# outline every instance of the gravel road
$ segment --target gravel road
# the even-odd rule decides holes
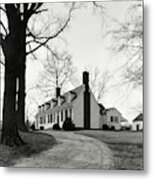
[[[76,134],[74,132],[54,131],[50,131],[52,130],[48,131],[43,131],[43,133],[51,134],[51,135],[55,137],[57,141],[57,145],[53,146],[53,148],[43,152],[39,154],[34,155],[28,158],[19,159],[15,162],[14,167],[26,167],[45,168],[62,168],[66,169],[67,168],[88,169],[110,169],[112,165],[113,161],[112,160],[112,154],[110,150],[107,146],[107,145],[93,138],[82,135]]]

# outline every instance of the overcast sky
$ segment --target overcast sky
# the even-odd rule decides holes
[[[107,108],[112,107],[116,107],[122,114],[126,118],[130,121],[139,113],[134,109],[137,106],[142,105],[142,89],[139,88],[129,92],[127,88],[116,86],[112,89],[111,85],[113,86],[115,81],[116,82],[120,81],[119,77],[116,72],[125,59],[127,58],[120,55],[114,54],[110,49],[112,43],[111,39],[105,36],[106,32],[116,27],[116,24],[111,20],[116,20],[119,22],[123,22],[125,21],[128,8],[139,1],[120,1],[118,2],[103,2],[104,12],[102,15],[96,11],[94,11],[92,6],[88,6],[75,11],[72,16],[69,26],[61,35],[66,41],[66,47],[68,51],[72,56],[73,63],[77,67],[78,71],[78,76],[82,81],[82,73],[86,68],[87,66],[94,67],[98,67],[101,73],[108,71],[113,75],[110,84],[110,88],[108,92],[103,99],[101,103]],[[32,87],[38,80],[40,71],[43,69],[39,61],[34,61],[29,58],[27,60],[27,85]],[[56,13],[61,13],[61,4],[47,4],[47,8],[48,7],[56,9]],[[43,59],[43,50],[39,50],[38,54],[39,58]],[[68,89],[74,88],[73,86],[69,86]]]

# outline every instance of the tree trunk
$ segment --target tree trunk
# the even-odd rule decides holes
[[[18,74],[17,75],[19,79],[19,89],[18,96],[19,94],[18,105],[18,126],[21,131],[28,131],[27,126],[26,128],[25,117],[25,93],[26,81],[25,77],[26,79],[26,25],[24,24],[22,24],[22,27],[20,33],[21,47],[20,58],[18,66],[19,66],[18,70]]]
[[[22,144],[23,142],[20,137],[18,131],[18,127],[16,119],[17,118],[16,116],[17,114],[15,110],[16,102],[16,82],[15,69],[13,65],[11,64],[10,64],[5,67],[5,82],[4,95],[4,99],[3,118],[3,124],[1,141],[3,144],[10,145],[10,146]],[[11,59],[9,59],[9,61],[13,62],[13,58]]]
[[[18,113],[18,126],[21,131],[28,131],[28,130],[25,123],[25,82],[26,84],[25,79],[25,72],[26,68],[25,61],[24,59],[20,60],[22,61],[20,65],[19,81],[19,91],[18,95],[19,93],[18,106],[19,104]]]

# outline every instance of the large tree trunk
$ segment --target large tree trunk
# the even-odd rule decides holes
[[[19,91],[18,96],[19,94],[18,105],[19,105],[18,112],[18,126],[21,131],[28,131],[28,130],[25,123],[25,92],[26,82],[25,78],[26,74],[26,42],[25,29],[23,25],[22,34],[21,32],[22,44],[22,49],[20,57],[19,66],[19,70],[18,74],[19,80]]]
[[[5,69],[5,82],[4,95],[4,99],[3,118],[3,124],[1,142],[3,143],[10,146],[22,144],[23,142],[20,137],[18,131],[18,127],[16,118],[17,114],[16,110],[16,78],[14,65],[12,63],[8,63]],[[8,61],[7,59],[6,61],[13,62],[13,57],[9,57]]]
[[[19,103],[18,116],[18,126],[21,131],[26,131],[28,130],[25,123],[25,66],[23,67],[21,67],[21,71],[19,75],[19,98],[18,105]]]

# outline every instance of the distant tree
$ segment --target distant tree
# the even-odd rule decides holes
[[[143,13],[143,8],[142,6],[139,2],[129,8],[126,15],[125,22],[121,23],[116,21],[115,24],[116,22],[117,27],[114,29],[109,31],[108,34],[111,38],[112,42],[111,49],[116,53],[120,53],[120,54],[127,59],[120,69],[121,72],[122,70],[122,82],[125,86],[125,84],[129,85],[128,84],[132,85],[133,88],[142,87],[143,79],[143,17],[142,19]]]
[[[58,52],[54,50],[54,51],[49,48],[50,53],[47,56],[46,60],[45,60],[41,63],[43,63],[44,70],[41,75],[40,80],[37,86],[38,87],[39,87],[43,93],[47,95],[45,96],[50,96],[55,92],[55,88],[58,87],[62,89],[64,85],[65,85],[69,82],[71,77],[72,77],[76,70],[73,64],[71,55],[69,54],[65,51],[61,53]]]
[[[108,71],[100,72],[100,71],[97,67],[89,70],[90,74],[90,80],[89,82],[91,90],[93,93],[97,101],[98,102],[99,102],[103,99],[105,95],[108,91],[108,85],[110,78],[110,73]]]

